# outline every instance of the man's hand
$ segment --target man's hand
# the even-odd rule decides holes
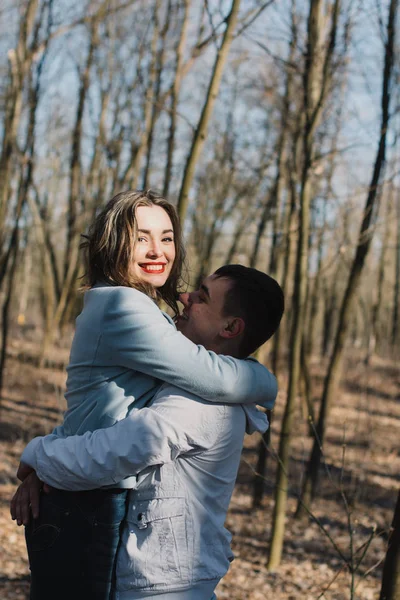
[[[40,492],[43,484],[36,474],[36,472],[31,470],[29,474],[25,476],[23,483],[21,483],[12,499],[10,509],[12,519],[17,521],[17,525],[27,525],[29,521],[31,512],[34,519],[39,516],[39,506]]]
[[[17,473],[17,477],[19,480],[23,482],[27,477],[27,476],[33,472],[34,472],[34,469],[28,465],[24,463],[20,462]]]

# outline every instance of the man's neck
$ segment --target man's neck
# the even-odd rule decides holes
[[[231,340],[227,341],[222,339],[220,343],[215,344],[212,350],[218,354],[226,355],[235,358],[240,358],[239,343],[235,343]]]

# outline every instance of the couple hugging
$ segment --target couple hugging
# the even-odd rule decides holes
[[[254,359],[246,358],[277,331],[284,309],[283,293],[276,281],[264,273],[239,265],[226,265],[204,279],[198,290],[178,295],[184,309],[179,316],[177,299],[184,254],[179,221],[174,206],[151,190],[122,192],[113,198],[96,218],[85,239],[87,288],[82,312],[77,319],[68,372],[66,397],[68,406],[62,424],[49,435],[31,440],[22,455],[18,475],[22,482],[11,503],[11,514],[19,525],[24,524],[31,572],[30,600],[215,600],[214,590],[233,558],[230,546],[231,537],[224,524],[239,465],[244,434],[268,429],[267,417],[255,405],[272,408],[277,392],[276,378]],[[174,312],[175,320],[159,310],[157,302],[163,300]]]

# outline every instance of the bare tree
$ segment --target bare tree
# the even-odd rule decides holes
[[[279,134],[276,152],[276,172],[273,184],[266,200],[258,225],[253,249],[250,259],[250,266],[256,266],[260,245],[261,238],[264,232],[269,214],[273,210],[273,233],[268,272],[272,276],[278,278],[281,282],[284,252],[283,248],[285,244],[289,246],[290,241],[290,228],[289,207],[290,203],[286,202],[286,215],[282,208],[282,189],[284,181],[284,171],[286,160],[286,150],[287,138],[291,132],[290,113],[290,107],[293,100],[294,76],[295,72],[294,65],[294,60],[298,42],[298,32],[295,0],[292,0],[291,11],[291,36],[288,57],[285,64],[285,91],[281,102],[282,106],[280,115]],[[269,410],[268,417],[271,425],[263,435],[259,445],[256,472],[254,480],[253,507],[260,507],[263,496],[267,457],[271,431],[272,414]],[[273,343],[274,347],[272,368],[274,373],[278,375],[279,330],[275,335]],[[289,258],[289,247],[285,250]]]
[[[400,306],[400,203],[397,202],[396,218],[397,224],[396,246],[395,265],[395,283],[393,293],[393,306],[392,329],[391,343],[394,347],[399,338],[400,330],[399,316]]]
[[[316,493],[319,476],[319,469],[328,413],[339,383],[346,337],[349,329],[352,304],[371,243],[374,230],[371,226],[376,212],[376,204],[379,198],[379,186],[385,163],[386,153],[386,142],[390,119],[390,104],[394,57],[394,50],[398,4],[398,0],[391,0],[387,24],[387,37],[385,43],[385,49],[381,103],[382,112],[379,142],[371,180],[369,187],[358,237],[357,248],[350,272],[341,306],[339,320],[337,327],[334,346],[327,373],[325,378],[320,411],[314,442],[303,487],[302,500],[303,504],[309,506]]]
[[[226,19],[226,29],[224,33],[223,39],[217,53],[212,75],[198,125],[195,132],[189,154],[186,163],[178,201],[178,211],[182,224],[185,219],[188,206],[189,194],[193,179],[196,166],[204,145],[209,122],[211,117],[219,89],[224,67],[227,60],[235,29],[240,4],[240,0],[232,0],[231,10]]]
[[[186,41],[189,18],[190,0],[182,0],[181,8],[182,12],[180,31],[177,40],[175,50],[175,68],[171,90],[170,121],[167,148],[167,155],[164,178],[163,194],[166,198],[169,192],[172,176],[173,158],[175,146],[175,140],[177,124],[177,113],[183,74],[183,58]]]
[[[39,28],[36,20],[38,16],[39,4],[38,0],[29,0],[26,6],[21,5],[20,12],[19,32],[16,48],[10,50],[8,54],[9,62],[9,79],[6,94],[6,104],[3,139],[0,160],[0,179],[1,183],[0,198],[0,248],[3,249],[5,230],[5,223],[10,202],[14,160],[18,149],[18,134],[23,111],[23,97],[27,81],[35,54],[38,49],[39,37]],[[2,259],[0,284],[5,275],[9,254],[14,251],[9,247]],[[23,206],[19,201],[15,210],[15,219],[19,220]]]
[[[379,600],[400,600],[400,491],[399,491],[393,519],[386,557],[383,569],[382,584],[380,596]]]
[[[311,0],[308,21],[308,34],[304,73],[304,105],[305,123],[303,135],[303,163],[301,179],[299,229],[292,312],[293,318],[290,342],[289,375],[288,394],[282,426],[279,449],[280,459],[277,476],[270,553],[268,567],[274,570],[280,563],[283,545],[288,487],[288,471],[290,448],[290,441],[294,411],[294,407],[300,375],[301,355],[307,293],[308,267],[308,253],[310,218],[310,208],[312,188],[312,171],[315,154],[315,134],[321,118],[324,105],[331,85],[333,74],[333,63],[340,7],[340,0],[335,0],[332,10],[330,34],[326,51],[323,53],[321,41],[322,15],[323,2],[319,0]]]

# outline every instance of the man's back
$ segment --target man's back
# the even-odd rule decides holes
[[[245,410],[240,406],[211,404],[172,386],[164,385],[156,396],[150,408],[174,427],[178,427],[182,434],[181,443],[171,450],[176,452],[176,459],[147,468],[139,474],[137,488],[130,493],[130,504],[118,559],[117,576],[117,588],[120,594],[118,598],[136,598],[133,594],[151,590],[158,593],[189,589],[196,585],[215,585],[226,572],[233,557],[230,547],[231,534],[223,527],[237,474],[247,420]],[[264,423],[263,417],[256,414],[256,409],[248,409],[259,417],[259,424]],[[163,462],[166,457],[160,456],[158,461]]]

